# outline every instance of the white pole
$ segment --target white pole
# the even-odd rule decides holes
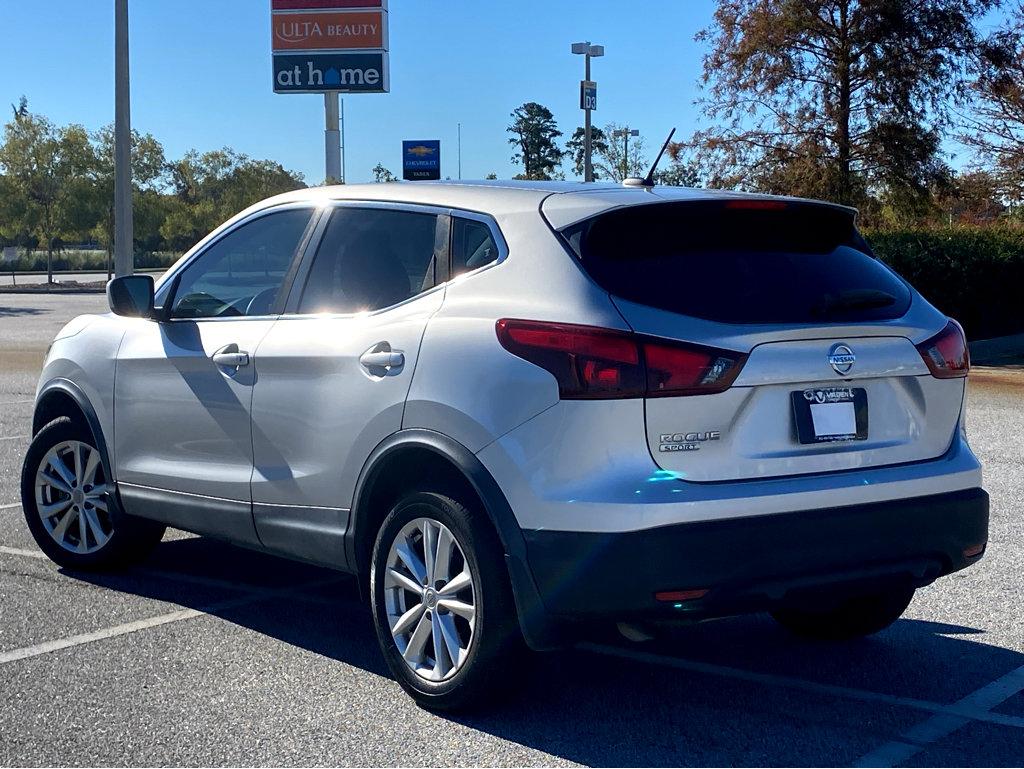
[[[584,182],[593,182],[592,153],[592,138],[591,109],[585,108],[585,149]],[[587,51],[585,58],[585,81],[589,82],[591,77],[590,60],[590,41],[586,41]]]
[[[461,121],[458,124],[458,177],[459,181],[462,179],[461,156]]]
[[[339,123],[339,97],[337,92],[325,92],[324,96],[325,108],[325,176],[328,183],[339,183],[342,177],[341,166],[340,136]]]
[[[341,159],[341,174],[340,181],[347,184],[345,156],[345,131],[344,108],[344,100],[340,98],[340,111],[339,109],[340,121]]]
[[[114,191],[115,231],[114,236],[115,276],[130,275],[133,271],[133,233],[131,167],[131,137],[130,114],[128,4],[128,0],[115,0],[115,186]]]

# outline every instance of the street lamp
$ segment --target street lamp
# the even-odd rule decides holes
[[[585,114],[584,172],[584,182],[593,182],[591,124],[591,110],[596,108],[596,83],[591,82],[590,61],[592,57],[600,57],[604,55],[604,47],[600,45],[592,45],[589,41],[571,44],[571,53],[585,56],[585,77],[581,85],[581,107]]]
[[[115,0],[115,182],[114,221],[115,225],[114,240],[115,273],[118,277],[133,274],[133,233],[131,167],[131,146],[129,72],[128,0]]]
[[[613,138],[624,138],[623,181],[629,176],[628,170],[629,166],[628,148],[629,136],[638,137],[640,132],[636,129],[630,129],[627,127],[625,128],[612,131]]]

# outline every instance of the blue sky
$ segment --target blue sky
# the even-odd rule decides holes
[[[606,47],[606,57],[594,60],[593,75],[599,84],[599,109],[594,115],[596,126],[615,121],[639,128],[649,145],[658,144],[673,125],[684,135],[695,127],[693,107],[701,53],[692,36],[711,20],[712,0],[589,0],[585,3],[566,0],[390,0],[391,93],[345,96],[348,181],[367,181],[377,161],[400,173],[402,139],[441,139],[443,175],[457,177],[456,126],[462,121],[462,178],[480,178],[492,171],[505,178],[515,173],[506,131],[512,109],[530,99],[550,107],[566,137],[583,121],[577,97],[584,61],[568,52],[571,42],[589,39]],[[227,145],[255,157],[275,159],[315,183],[323,179],[323,101],[320,95],[273,95],[270,52],[270,0],[130,0],[133,128],[156,135],[172,159],[192,148],[207,150]],[[113,120],[113,0],[1,0],[0,25],[3,31],[0,103],[5,110],[24,93],[32,109],[59,123],[78,122],[92,130]]]
[[[506,130],[512,109],[530,99],[550,107],[566,137],[582,122],[577,93],[584,62],[569,52],[570,43],[587,39],[606,46],[606,57],[594,60],[593,77],[599,82],[599,105],[594,124],[627,123],[641,131],[651,149],[675,126],[683,137],[700,125],[695,107],[703,52],[692,37],[711,21],[714,0],[545,0],[390,0],[391,93],[345,97],[347,174],[350,182],[367,181],[377,161],[400,172],[402,139],[441,139],[443,175],[457,177],[456,124],[462,123],[462,178],[480,178],[492,171],[505,178],[516,173]],[[194,147],[202,151],[227,145],[254,157],[275,159],[315,184],[323,179],[323,101],[320,95],[276,95],[272,93],[270,47],[270,0],[130,0],[133,127],[161,139],[171,159]],[[59,123],[78,122],[93,130],[113,120],[113,0],[0,0],[0,26],[3,30],[0,106],[27,95],[31,108]]]

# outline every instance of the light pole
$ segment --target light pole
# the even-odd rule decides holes
[[[624,181],[629,175],[629,166],[628,145],[630,136],[636,137],[640,135],[638,129],[630,129],[627,127],[625,128],[616,130],[612,132],[613,138],[624,138],[623,178]]]
[[[591,83],[590,61],[592,57],[600,57],[604,55],[604,47],[600,45],[592,45],[589,41],[571,44],[571,53],[585,55],[585,78],[581,86],[581,107],[585,112],[584,163],[584,182],[593,182],[591,125],[591,112],[593,105],[587,99],[587,89],[592,88],[594,92],[594,97],[596,101],[596,84]]]
[[[114,238],[115,276],[131,275],[133,269],[133,223],[132,208],[131,153],[128,24],[128,0],[115,0],[115,164],[114,207],[115,229]]]

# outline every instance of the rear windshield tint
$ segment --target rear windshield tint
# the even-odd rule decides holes
[[[682,314],[725,323],[821,323],[893,319],[905,314],[912,298],[905,283],[874,257],[854,226],[852,212],[823,205],[761,201],[714,201],[641,205],[615,210],[569,227],[561,232],[590,276],[609,293],[626,300]]]

